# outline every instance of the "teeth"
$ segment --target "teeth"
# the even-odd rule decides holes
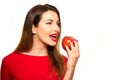
[[[57,38],[55,36],[52,37]]]
[[[50,37],[56,38],[56,36],[54,35],[50,35]]]

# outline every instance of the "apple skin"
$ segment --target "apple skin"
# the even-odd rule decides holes
[[[65,36],[64,38],[63,36],[62,43],[62,47],[65,51],[66,49],[65,45],[66,47],[67,45],[69,49],[71,49],[70,42],[72,42],[74,46],[74,41],[78,41],[77,40],[70,36]]]

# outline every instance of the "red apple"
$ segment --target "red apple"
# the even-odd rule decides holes
[[[66,49],[65,45],[66,47],[67,45],[69,49],[71,49],[70,44],[71,41],[74,45],[74,41],[78,41],[77,40],[70,36],[65,36],[62,40],[62,46],[65,51]]]

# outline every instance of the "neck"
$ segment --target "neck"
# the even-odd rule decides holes
[[[28,52],[26,53],[30,55],[41,56],[48,56],[47,47],[47,45],[43,44],[44,43],[39,40],[35,38],[34,37],[32,49]]]

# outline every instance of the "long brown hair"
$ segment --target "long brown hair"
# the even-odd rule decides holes
[[[26,18],[24,23],[23,30],[22,34],[21,39],[17,47],[14,51],[15,52],[27,52],[32,48],[33,44],[33,39],[32,28],[33,24],[35,27],[38,27],[38,23],[39,23],[42,17],[42,14],[47,11],[50,10],[51,10],[57,13],[60,23],[61,22],[60,19],[60,15],[58,9],[54,6],[49,4],[45,4],[43,5],[37,5],[30,9],[26,16]],[[65,71],[64,64],[64,60],[62,56],[59,51],[60,36],[59,34],[59,38],[57,42],[56,46],[48,46],[47,48],[49,57],[50,57],[52,64],[57,72],[58,73],[58,77],[61,78],[63,75]],[[60,24],[60,32],[61,30],[61,23]]]

